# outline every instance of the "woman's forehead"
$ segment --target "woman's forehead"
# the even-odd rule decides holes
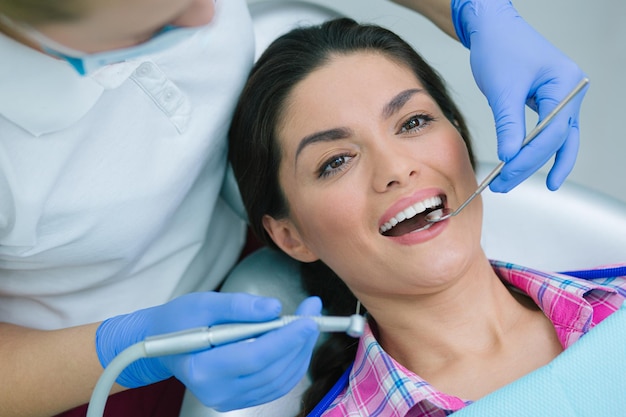
[[[364,51],[347,54],[335,54],[323,65],[315,69],[293,87],[286,100],[279,122],[279,129],[284,128],[300,119],[311,122],[316,121],[320,118],[334,119],[338,108],[350,107],[342,111],[355,111],[380,108],[401,91],[418,88],[423,89],[422,83],[418,79],[408,65],[402,65],[382,54]]]
[[[295,106],[302,104],[308,108],[312,106],[323,106],[327,102],[334,103],[338,101],[357,101],[359,98],[373,100],[377,98],[383,100],[385,95],[393,94],[397,91],[411,87],[421,87],[421,83],[409,68],[380,54],[364,52],[357,52],[347,55],[334,55],[323,65],[315,69],[293,87],[287,99],[286,111],[293,110]]]

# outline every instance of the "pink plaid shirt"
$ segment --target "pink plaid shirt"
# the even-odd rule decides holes
[[[327,409],[323,416],[337,417],[341,416],[428,417],[447,416],[471,403],[439,391],[427,382],[398,363],[382,349],[368,326],[360,340],[354,364],[349,377],[348,385]],[[517,288],[530,296],[552,322],[563,347],[567,348],[598,323],[619,308],[626,297],[626,276],[585,280],[555,273],[546,273],[510,264],[494,261],[491,265],[504,283]]]

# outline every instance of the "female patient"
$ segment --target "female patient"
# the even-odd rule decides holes
[[[342,19],[316,27],[297,29],[274,42],[255,65],[231,126],[230,154],[252,227],[262,240],[302,262],[307,290],[321,296],[329,314],[352,314],[358,301],[368,310],[369,323],[360,341],[334,334],[318,352],[312,371],[313,380],[303,412],[308,411],[352,363],[348,384],[324,414],[334,416],[355,415],[444,416],[551,361],[557,355],[621,305],[626,284],[624,277],[600,282],[584,281],[488,260],[480,245],[482,204],[477,198],[460,215],[420,231],[415,229],[427,212],[443,207],[457,208],[477,187],[466,124],[438,76],[409,45],[385,29]]]

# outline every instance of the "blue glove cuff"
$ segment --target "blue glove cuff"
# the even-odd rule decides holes
[[[468,31],[466,31],[464,24],[462,20],[463,10],[465,7],[470,5],[471,0],[451,0],[451,17],[457,36],[462,44],[469,49],[470,47],[470,39]]]
[[[101,364],[104,369],[121,351],[144,339],[135,332],[142,328],[143,316],[140,311],[132,314],[113,317],[104,321],[97,329],[95,339],[96,351]],[[128,388],[136,388],[167,379],[173,375],[155,358],[146,358],[131,363],[116,379],[117,383]]]
[[[505,16],[514,17],[519,17],[510,0],[451,0],[451,19],[460,42],[467,48],[471,48],[471,37],[472,33],[477,32],[485,23],[492,27],[502,22]]]

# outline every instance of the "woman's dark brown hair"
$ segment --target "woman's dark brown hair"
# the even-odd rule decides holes
[[[466,143],[472,165],[474,161],[468,129],[460,112],[451,98],[441,78],[412,47],[391,31],[375,25],[364,25],[343,17],[315,26],[297,28],[275,40],[265,51],[254,66],[241,96],[231,125],[229,155],[247,212],[251,228],[260,241],[276,249],[275,245],[264,229],[262,223],[263,215],[269,215],[277,219],[289,216],[289,206],[280,187],[278,176],[281,154],[276,132],[288,98],[295,86],[312,72],[321,67],[335,56],[346,55],[364,51],[378,53],[412,70],[429,94],[437,103],[445,115],[458,129]],[[338,333],[332,335],[316,351],[310,369],[312,384],[304,397],[303,416],[309,412],[353,361],[356,353],[356,340]],[[302,265],[303,287],[312,295],[318,295],[322,299],[326,313],[334,315],[349,315],[355,312],[356,299],[343,282],[322,261]],[[353,67],[345,71],[356,71]]]

